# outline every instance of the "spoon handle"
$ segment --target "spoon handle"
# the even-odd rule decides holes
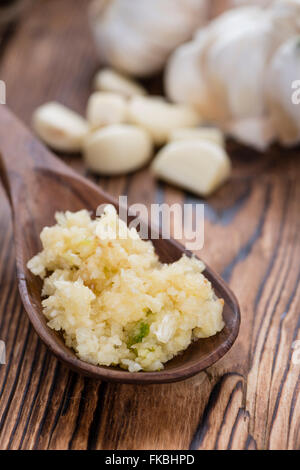
[[[25,186],[28,190],[33,183],[33,177],[36,170],[44,169],[70,176],[74,176],[74,172],[65,165],[57,158],[52,155],[26,128],[17,117],[16,118],[6,105],[0,105],[0,167],[2,179],[13,209],[16,209],[20,194],[25,190]]]
[[[0,105],[0,175],[9,199],[12,211],[18,279],[21,283],[25,278],[27,261],[37,251],[39,235],[43,227],[48,224],[51,219],[54,223],[54,213],[59,210],[78,210],[90,207],[97,208],[100,203],[114,203],[113,199],[101,189],[78,174],[56,157],[37,139],[31,133],[14,115],[5,105]]]

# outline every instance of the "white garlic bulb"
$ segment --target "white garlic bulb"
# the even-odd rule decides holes
[[[297,36],[284,43],[276,52],[270,64],[266,84],[266,91],[269,103],[270,114],[274,128],[281,142],[285,145],[289,146],[300,142],[300,36]]]
[[[228,98],[230,93],[233,104],[239,101],[241,95],[239,79],[236,75],[239,71],[244,80],[247,79],[245,68],[241,66],[245,56],[245,42],[239,47],[239,41],[245,30],[250,32],[245,36],[255,40],[255,33],[258,34],[257,23],[261,17],[261,9],[254,7],[246,7],[226,12],[199,32],[193,41],[183,45],[176,50],[168,62],[165,77],[165,86],[168,97],[174,102],[185,103],[196,106],[204,117],[210,120],[224,120],[230,113]],[[238,67],[232,68],[234,60],[238,62]],[[252,74],[247,73],[248,79],[252,82]],[[267,26],[262,23],[262,35]],[[221,55],[226,52],[226,56]],[[235,87],[240,88],[235,91]]]
[[[300,0],[279,0],[267,8],[251,6],[229,10],[196,34],[194,40],[179,47],[170,57],[165,74],[166,95],[174,102],[196,106],[204,119],[217,124],[225,131],[239,140],[260,150],[265,149],[279,134],[273,127],[273,120],[270,115],[270,100],[267,96],[266,87],[266,80],[269,64],[279,47],[296,33],[300,34]]]
[[[208,0],[94,0],[91,5],[89,14],[92,29],[100,57],[103,63],[109,64],[122,71],[137,76],[146,76],[154,73],[162,69],[170,53],[179,45],[191,38],[196,29],[203,25],[207,16]]]

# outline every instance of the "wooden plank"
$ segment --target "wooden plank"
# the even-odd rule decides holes
[[[0,366],[0,449],[27,449],[188,449],[243,449],[247,448],[296,449],[300,447],[299,366],[292,362],[292,342],[300,338],[299,304],[299,265],[300,253],[299,230],[300,189],[298,182],[300,171],[299,148],[289,151],[274,147],[264,156],[229,141],[228,148],[235,166],[232,180],[206,202],[205,246],[200,255],[219,271],[230,284],[240,301],[242,312],[242,325],[238,341],[228,355],[212,368],[185,382],[167,385],[139,386],[106,384],[79,377],[62,366],[45,350],[30,326],[22,308],[16,288],[12,235],[9,207],[0,187],[0,275],[1,290],[0,303],[0,338],[6,342],[8,364]],[[6,81],[8,104],[28,125],[35,107],[45,101],[56,99],[83,113],[93,76],[97,68],[97,59],[85,19],[87,2],[80,0],[44,0],[35,2],[34,7],[23,19],[7,42],[5,50],[1,50],[0,78]],[[113,195],[128,194],[130,202],[201,202],[198,198],[154,181],[146,169],[128,177],[95,179]],[[67,157],[66,161],[84,175],[85,170],[80,157]],[[214,5],[215,11],[219,11],[219,5]]]

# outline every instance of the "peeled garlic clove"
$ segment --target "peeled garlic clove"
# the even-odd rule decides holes
[[[231,166],[229,158],[224,150],[219,146],[211,142],[205,141],[187,140],[185,141],[173,142],[165,146],[157,155],[152,163],[151,168],[155,175],[162,179],[175,184],[187,190],[202,196],[208,196],[229,177]]]
[[[296,36],[286,42],[278,49],[269,65],[266,81],[266,92],[268,100],[268,104],[273,125],[281,143],[288,146],[293,145],[300,142],[300,109],[299,90],[300,82],[297,83],[300,77],[300,36]]]
[[[84,156],[87,167],[94,172],[102,174],[110,175],[126,173],[137,169],[141,167],[148,161],[152,154],[152,142],[148,133],[142,129],[131,125],[120,124],[106,127],[98,130],[88,136],[85,142],[84,149]]]
[[[171,131],[169,138],[170,141],[195,140],[207,140],[216,144],[224,148],[225,143],[224,140],[224,136],[221,130],[217,128],[213,127],[200,127],[198,128],[181,128]]]
[[[122,95],[127,98],[137,95],[145,95],[146,91],[141,85],[127,77],[122,75],[111,69],[106,68],[99,71],[96,75],[94,81],[94,86],[96,90],[103,91],[118,93]]]
[[[89,123],[91,128],[94,129],[108,125],[121,123],[126,120],[127,112],[127,102],[124,97],[114,93],[104,92],[94,92],[90,97],[88,101],[87,110],[87,119]]]
[[[55,150],[65,152],[79,152],[82,147],[83,141],[88,131],[88,125],[84,118],[83,118],[78,114],[64,106],[56,102],[49,102],[37,108],[33,115],[33,127],[38,136],[48,145]]]
[[[201,121],[199,114],[193,109],[187,106],[171,104],[165,101],[161,98],[145,97],[135,97],[129,102],[128,111],[128,115],[129,121],[146,129],[150,134],[157,145],[165,143],[168,139],[169,133],[176,128],[185,127],[194,127]]]

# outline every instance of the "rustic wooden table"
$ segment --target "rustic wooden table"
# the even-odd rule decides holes
[[[242,312],[242,323],[239,337],[233,349],[214,367],[184,382],[167,385],[145,386],[115,385],[82,378],[62,366],[43,346],[30,325],[21,304],[16,285],[10,210],[2,187],[0,187],[0,339],[6,342],[7,364],[0,366],[0,449],[267,449],[300,449],[300,407],[299,364],[294,363],[292,344],[300,335],[299,301],[300,297],[299,280],[300,244],[299,240],[300,178],[299,149],[287,151],[276,146],[263,155],[229,142],[234,168],[232,180],[206,202],[205,246],[200,255],[227,280],[239,299]],[[91,80],[97,68],[97,60],[85,19],[87,2],[82,0],[37,0],[32,10],[4,34],[0,47],[0,78],[7,83],[7,103],[28,125],[34,108],[47,100],[56,99],[82,112],[91,89]],[[150,203],[158,199],[170,203],[198,200],[167,185],[157,184],[146,169],[130,176],[111,179],[96,179],[112,195],[127,194],[130,202]],[[80,157],[64,159],[81,173],[85,171]]]

